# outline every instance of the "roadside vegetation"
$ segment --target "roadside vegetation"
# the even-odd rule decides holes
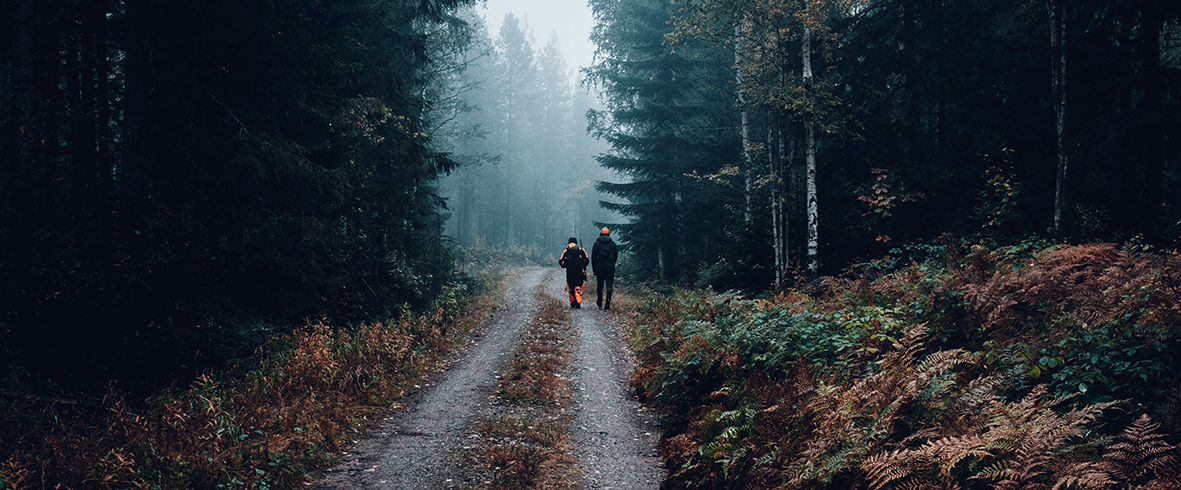
[[[309,473],[332,462],[333,454],[390,406],[418,376],[438,365],[444,353],[462,343],[467,333],[486,317],[498,300],[496,287],[486,280],[451,284],[423,314],[401,311],[394,320],[338,327],[319,320],[274,336],[256,348],[253,356],[230,361],[223,369],[206,371],[184,387],[160,392],[145,400],[126,400],[114,385],[103,399],[73,399],[8,393],[0,398],[0,489],[49,488],[171,489],[216,488],[292,488],[302,485]]]
[[[1181,455],[1176,438],[1181,432],[1178,350],[1181,339],[1181,257],[1175,252],[1156,252],[1108,244],[1058,245],[1032,240],[1008,248],[958,244],[900,247],[883,259],[851,267],[845,274],[769,297],[749,298],[737,293],[672,288],[640,291],[619,310],[638,361],[632,382],[645,401],[661,409],[666,427],[659,449],[670,470],[668,488],[931,489],[1052,489],[1179,488]]]
[[[469,488],[484,489],[577,489],[580,475],[571,458],[572,447],[570,431],[573,415],[569,408],[572,394],[569,378],[571,372],[575,332],[562,302],[546,295],[539,287],[536,297],[543,306],[524,331],[522,340],[504,371],[497,376],[498,382],[491,408],[480,419],[471,445],[464,449],[469,452],[468,478],[478,482]]]

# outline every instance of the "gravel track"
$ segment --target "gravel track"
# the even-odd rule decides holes
[[[580,463],[584,479],[584,488],[596,490],[621,489],[658,489],[666,474],[656,451],[660,433],[655,414],[646,410],[630,393],[627,383],[634,369],[632,357],[624,341],[618,324],[608,310],[600,310],[594,303],[594,294],[586,294],[581,309],[570,311],[571,320],[579,333],[575,354],[574,403],[575,417],[572,436],[577,446],[574,457]],[[554,274],[547,285],[546,293],[567,302],[564,274]]]
[[[410,395],[382,421],[370,428],[368,433],[342,456],[340,462],[311,487],[317,489],[409,489],[424,490],[448,487],[451,471],[446,467],[449,451],[459,445],[470,415],[478,404],[488,398],[495,384],[494,374],[506,356],[512,353],[522,329],[541,307],[534,297],[535,288],[552,272],[545,269],[528,269],[507,283],[505,297],[507,301],[494,314],[491,323],[475,333],[468,344],[444,373],[436,373],[420,384],[425,388]]]
[[[340,462],[309,487],[320,490],[341,489],[400,489],[427,490],[457,487],[466,478],[463,459],[455,456],[496,386],[495,373],[499,372],[520,341],[520,333],[541,308],[533,293],[543,283],[546,293],[566,302],[564,276],[559,269],[531,268],[507,282],[506,303],[497,309],[487,325],[475,332],[466,347],[455,355],[446,372],[434,372],[419,383],[423,388],[411,394],[341,456]],[[665,474],[655,449],[660,434],[655,417],[630,396],[626,383],[633,369],[632,359],[611,313],[597,308],[589,295],[583,309],[570,311],[571,320],[578,332],[573,381],[575,417],[571,435],[577,447],[574,454],[583,475],[582,488],[593,490],[626,489],[658,489]]]

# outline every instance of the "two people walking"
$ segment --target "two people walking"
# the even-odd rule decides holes
[[[610,309],[611,298],[613,290],[615,267],[617,256],[617,247],[611,238],[608,227],[603,227],[593,247],[589,259],[584,249],[578,246],[577,239],[573,237],[569,239],[567,246],[559,260],[559,265],[566,270],[566,276],[571,309],[581,308],[583,289],[586,278],[586,266],[590,264],[597,281],[597,298],[596,305],[605,309]],[[606,297],[604,302],[604,292]]]

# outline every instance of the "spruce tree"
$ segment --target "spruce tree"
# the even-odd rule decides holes
[[[718,171],[735,163],[734,158],[738,153],[731,128],[737,125],[727,112],[719,112],[712,103],[719,92],[710,88],[727,85],[728,69],[721,56],[694,45],[675,51],[664,41],[671,28],[668,21],[673,5],[665,0],[591,1],[597,24],[591,38],[597,43],[596,64],[587,69],[587,80],[601,88],[607,110],[591,112],[591,126],[597,135],[610,143],[613,151],[599,156],[599,163],[631,180],[623,183],[599,182],[598,189],[625,201],[601,203],[631,219],[617,228],[639,264],[641,276],[649,275],[672,281],[690,279],[696,267],[715,260],[714,251],[728,242],[725,227],[737,201],[743,200],[705,175],[727,180],[732,177]]]

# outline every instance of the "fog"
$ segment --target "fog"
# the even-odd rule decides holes
[[[479,11],[484,17],[488,25],[489,32],[496,33],[503,22],[505,15],[510,12],[526,21],[538,43],[545,44],[552,33],[557,33],[568,66],[575,69],[587,66],[593,61],[594,45],[588,38],[593,25],[593,19],[591,11],[585,0],[488,0]]]
[[[621,222],[621,216],[603,210],[598,203],[608,198],[596,190],[596,183],[614,177],[594,159],[610,147],[587,134],[587,111],[600,105],[595,96],[579,83],[577,68],[592,63],[593,48],[588,38],[592,24],[590,9],[579,0],[493,0],[466,15],[484,19],[483,28],[476,28],[474,44],[463,54],[463,70],[452,79],[455,101],[435,116],[446,124],[435,142],[462,166],[443,180],[440,191],[449,204],[446,232],[461,251],[513,254],[508,259],[553,264],[571,235],[581,242],[594,241],[602,225]]]

